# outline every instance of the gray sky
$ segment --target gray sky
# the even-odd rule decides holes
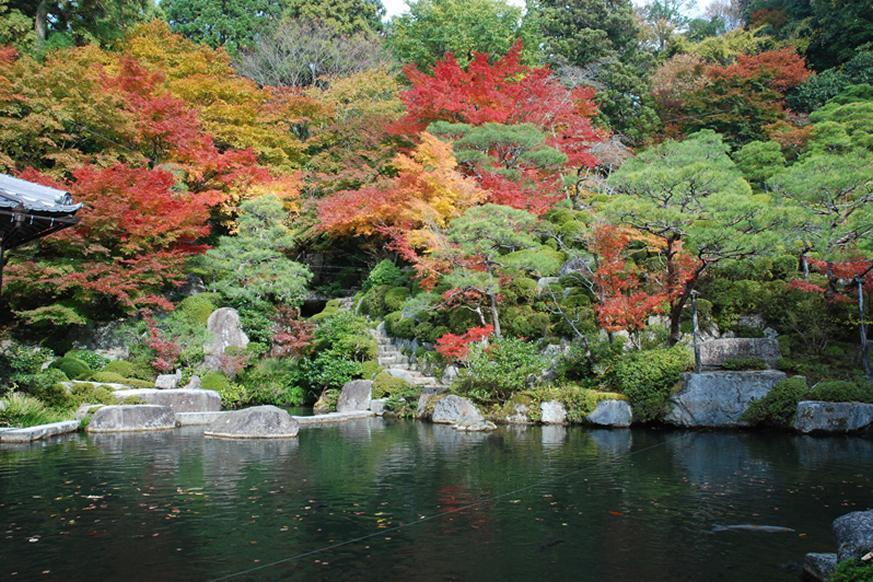
[[[386,10],[386,17],[389,18],[398,14],[401,14],[407,11],[406,0],[382,0]],[[695,0],[695,7],[690,11],[690,15],[697,15],[702,11],[702,7],[709,2],[706,0]],[[511,4],[520,5],[520,6],[524,5],[524,0],[507,0]],[[645,4],[647,0],[633,0],[634,4],[639,5]]]

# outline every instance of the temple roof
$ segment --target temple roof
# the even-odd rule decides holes
[[[74,204],[72,198],[68,192],[36,184],[0,173],[0,245],[5,249],[10,249],[47,235],[77,223],[76,213],[83,204]]]

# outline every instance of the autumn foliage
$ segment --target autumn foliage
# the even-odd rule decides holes
[[[437,339],[435,350],[447,361],[455,361],[464,360],[469,352],[470,345],[474,343],[479,342],[493,334],[494,330],[492,324],[480,327],[476,327],[469,329],[464,333],[460,335],[447,333]]]

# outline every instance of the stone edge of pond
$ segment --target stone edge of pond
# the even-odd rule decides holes
[[[7,444],[26,444],[54,436],[59,436],[75,432],[80,429],[80,422],[75,420],[70,420],[22,428],[16,428],[0,429],[0,443]]]

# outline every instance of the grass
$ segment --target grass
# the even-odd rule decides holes
[[[67,415],[45,406],[39,399],[30,396],[13,392],[0,400],[0,427],[17,427],[21,428],[67,420]]]

